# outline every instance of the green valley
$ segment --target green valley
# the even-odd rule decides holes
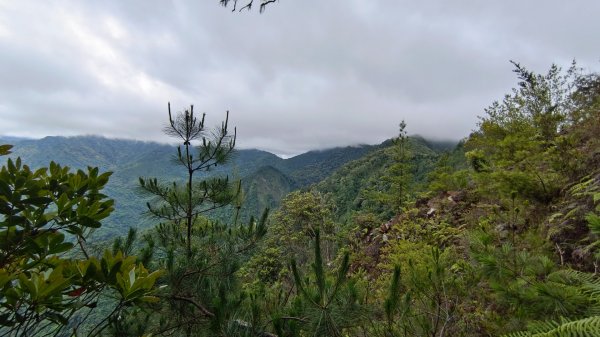
[[[284,337],[289,336],[375,336],[379,337],[438,336],[599,336],[600,282],[599,273],[600,243],[600,76],[574,67],[565,72],[554,65],[546,74],[537,74],[515,63],[517,88],[487,109],[473,132],[457,144],[431,142],[419,136],[408,136],[406,123],[400,122],[398,136],[384,143],[313,151],[287,159],[259,150],[237,150],[227,120],[209,137],[203,134],[205,120],[198,121],[190,109],[169,118],[168,134],[180,140],[177,146],[87,136],[37,139],[0,138],[0,154],[4,159],[0,177],[0,288],[0,332],[7,336],[57,335]]]

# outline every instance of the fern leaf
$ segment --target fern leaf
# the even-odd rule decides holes
[[[596,214],[592,213],[588,213],[585,218],[586,219],[588,223],[588,227],[589,227],[591,232],[596,235],[600,235],[600,216]]]
[[[535,324],[531,324],[528,331],[513,332],[502,337],[596,337],[600,336],[600,316],[593,316],[572,321],[564,320],[560,323],[553,321],[536,322]]]

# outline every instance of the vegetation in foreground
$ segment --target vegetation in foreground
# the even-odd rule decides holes
[[[33,171],[19,160],[9,160],[0,172],[0,314],[1,334],[11,336],[55,335],[190,336],[600,336],[600,279],[597,274],[600,242],[600,77],[573,67],[564,72],[555,66],[540,76],[515,63],[519,84],[512,92],[486,110],[476,130],[455,149],[443,155],[421,151],[417,142],[407,137],[404,123],[391,144],[347,165],[313,187],[289,193],[272,215],[241,222],[235,212],[243,201],[240,184],[224,176],[200,180],[194,173],[223,165],[230,157],[236,141],[226,121],[213,133],[189,110],[169,118],[168,133],[182,139],[177,154],[181,176],[173,182],[141,177],[139,186],[153,198],[146,206],[158,225],[141,236],[134,231],[97,254],[87,248],[86,237],[113,211],[113,202],[101,193],[110,175],[91,168],[74,172],[57,164]],[[208,211],[228,205],[232,211],[230,222],[216,221],[206,216]],[[8,154],[11,146],[1,146],[0,155]]]

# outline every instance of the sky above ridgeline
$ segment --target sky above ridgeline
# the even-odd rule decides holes
[[[219,0],[185,1],[142,0],[134,1],[22,1],[0,0],[0,135],[28,137],[93,134],[129,139],[169,141],[161,132],[167,121],[167,101],[178,112],[194,104],[195,113],[207,112],[207,125],[218,125],[229,109],[231,126],[237,126],[239,147],[267,150],[285,156],[319,148],[366,143],[375,144],[397,135],[399,121],[406,120],[408,133],[438,139],[459,139],[468,135],[487,106],[510,91],[517,83],[509,60],[514,60],[534,71],[545,72],[553,62],[566,68],[574,58],[583,67],[594,71],[600,67],[600,48],[598,44],[600,1],[590,0],[416,1],[384,0],[281,0],[267,7],[262,15],[256,6],[249,12],[234,12],[219,5]]]

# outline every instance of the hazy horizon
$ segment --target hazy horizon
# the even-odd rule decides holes
[[[600,11],[600,2],[550,0],[486,2],[471,0],[420,3],[393,0],[340,2],[284,0],[271,4],[262,15],[257,10],[232,13],[215,1],[80,2],[59,0],[44,2],[8,1],[0,3],[0,134],[27,136],[96,134],[115,138],[166,141],[161,131],[167,119],[167,101],[174,111],[181,111],[193,104],[197,113],[207,112],[207,125],[218,125],[230,110],[230,124],[237,127],[241,147],[266,149],[287,156],[315,149],[362,143],[377,143],[397,135],[399,121],[406,120],[408,134],[419,134],[429,139],[460,139],[476,128],[477,119],[494,100],[501,100],[518,82],[509,59],[542,74],[554,63],[567,68],[574,58],[585,69],[598,69],[600,53],[593,42],[600,25],[594,14]]]
[[[161,141],[135,139],[131,138],[109,137],[101,135],[90,134],[74,135],[47,135],[39,137],[25,137],[6,135],[0,134],[0,139],[12,140],[41,140],[45,138],[59,137],[64,138],[90,137],[95,138],[100,138],[109,140],[138,142],[149,143],[154,143],[162,145],[170,145],[175,146],[179,144],[175,141],[169,141],[165,140]],[[262,148],[238,146],[236,140],[236,150],[256,150],[268,152],[277,156],[283,159],[287,159],[310,152],[316,152],[329,150],[337,148],[371,146],[377,146],[390,139],[389,138],[380,142],[374,143],[364,143],[348,144],[329,147],[310,149],[306,151],[292,154],[286,154],[278,153]],[[409,137],[419,137],[428,142],[443,143],[453,143],[458,144],[462,139],[433,139],[418,135],[409,135]]]

